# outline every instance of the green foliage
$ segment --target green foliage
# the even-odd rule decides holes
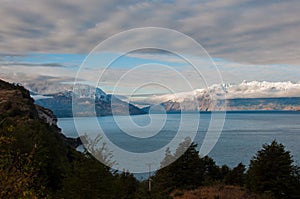
[[[230,169],[227,165],[223,165],[220,169],[220,175],[221,179],[224,179],[226,175],[228,175],[231,170]]]
[[[162,187],[166,190],[170,192],[174,189],[190,189],[195,188],[201,185],[211,184],[217,180],[221,179],[221,172],[219,167],[215,163],[212,159],[206,156],[202,158],[199,157],[199,153],[196,148],[198,148],[196,144],[191,142],[190,138],[186,138],[184,142],[180,144],[174,155],[173,156],[169,150],[166,151],[166,157],[162,162],[162,166],[168,162],[172,161],[178,157],[178,159],[171,164],[163,168],[157,172],[152,182],[157,186]]]
[[[108,168],[100,163],[90,155],[78,152],[63,140],[56,126],[51,126],[38,117],[37,111],[30,96],[28,91],[21,86],[4,83],[0,79],[0,114],[0,142],[1,146],[0,151],[0,198],[100,198],[121,198],[117,196],[130,195],[133,189],[124,193],[125,189],[120,191],[121,186],[130,186],[123,182],[127,179],[132,180],[132,175],[128,175],[120,177],[116,177],[110,172]]]
[[[245,182],[245,172],[246,170],[245,165],[244,165],[241,163],[239,163],[236,167],[231,170],[228,171],[224,178],[224,183],[227,184],[232,185],[236,185],[243,186]]]
[[[73,159],[71,163],[71,168],[65,174],[63,185],[58,196],[65,198],[115,198],[111,196],[113,196],[115,192],[113,190],[113,177],[111,173],[107,171],[107,169],[95,159],[91,157],[85,157],[80,154],[73,154]]]
[[[169,159],[175,159],[179,157],[176,161],[158,171],[155,177],[154,182],[160,184],[158,185],[167,189],[182,188],[190,188],[198,186],[201,184],[201,180],[204,172],[199,166],[201,164],[197,149],[196,148],[197,145],[193,143],[191,145],[190,139],[186,139],[183,143],[180,144],[174,155],[171,155],[169,150],[166,151],[166,158]],[[169,161],[165,160],[162,161],[162,165]]]
[[[13,131],[16,129],[11,125],[6,126],[3,121],[0,125],[0,147],[1,145],[0,152],[0,198],[36,198],[37,194],[33,187],[36,176],[38,171],[33,165],[33,156],[35,152],[33,149],[30,153],[21,153],[20,150],[12,150],[16,144],[16,140],[13,135]]]
[[[204,180],[203,184],[206,185],[211,185],[215,183],[216,181],[221,179],[221,172],[219,167],[218,167],[213,159],[207,156],[204,157],[200,159],[202,160],[204,167]]]
[[[169,193],[175,189],[189,189],[204,185],[211,185],[222,182],[231,185],[244,186],[247,184],[250,189],[256,192],[263,194],[261,198],[273,198],[274,195],[278,198],[299,198],[300,182],[300,168],[294,166],[292,158],[289,152],[285,150],[283,145],[273,141],[271,145],[264,145],[262,150],[258,151],[257,155],[251,161],[250,167],[246,176],[246,167],[241,163],[232,169],[225,165],[219,168],[211,158],[207,157],[200,158],[196,149],[196,144],[191,144],[187,149],[185,153],[170,165],[165,167],[157,172],[154,178],[154,184]],[[169,150],[166,151],[166,158],[161,162],[165,164],[171,160],[176,159],[176,153],[181,150],[185,150],[189,144],[189,140],[187,138],[186,141],[181,144],[173,156]]]
[[[274,141],[269,145],[265,144],[261,150],[257,152],[256,156],[251,160],[250,166],[248,172],[248,186],[251,190],[262,193],[264,192],[272,194],[278,198],[299,198],[300,194],[299,189],[300,189],[299,184],[297,186],[297,180],[295,174],[295,167],[293,166],[293,162],[292,157],[289,151],[286,151],[283,145]]]
[[[116,198],[123,199],[132,199],[137,197],[137,191],[139,187],[139,183],[133,175],[127,172],[123,172],[119,174],[117,174],[114,176],[116,181],[115,188],[116,191],[117,189]]]

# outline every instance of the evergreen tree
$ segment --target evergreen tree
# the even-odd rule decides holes
[[[202,165],[204,169],[204,175],[205,185],[209,185],[213,183],[217,180],[220,180],[221,176],[221,172],[219,167],[218,167],[213,159],[207,156],[201,158]]]
[[[274,141],[269,145],[264,144],[261,150],[257,152],[256,156],[251,160],[250,165],[248,172],[248,185],[251,190],[262,193],[264,192],[271,193],[278,198],[299,198],[300,196],[299,191],[300,187],[294,187],[297,186],[297,181],[295,175],[295,167],[293,166],[293,162],[292,157],[289,151],[286,151],[283,145]]]
[[[192,143],[182,155],[172,164],[171,165],[173,176],[173,181],[175,185],[176,188],[194,188],[200,185],[201,185],[203,179],[204,169],[203,163],[199,157],[199,153],[196,148],[198,144]],[[187,143],[183,143],[175,153],[175,157],[177,157],[177,154],[181,154],[181,146],[186,147],[184,146]]]
[[[179,145],[174,155],[172,155],[168,149],[166,152],[166,158],[162,161],[162,165],[169,162],[174,159],[177,158],[173,163],[157,171],[156,175],[153,180],[153,184],[163,187],[167,190],[171,190],[177,188],[194,188],[202,184],[205,169],[203,163],[199,157],[199,153],[196,148],[197,144],[191,142],[190,138],[186,138],[185,141],[180,144]]]
[[[245,173],[246,169],[244,164],[240,163],[239,164],[225,175],[224,180],[225,184],[236,185],[243,186],[245,182]]]
[[[223,165],[220,169],[220,174],[222,179],[224,179],[227,174],[228,176],[228,174],[231,170],[230,169],[227,165]]]

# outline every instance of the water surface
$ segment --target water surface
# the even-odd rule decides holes
[[[287,150],[291,151],[296,163],[300,165],[300,112],[233,112],[226,114],[226,120],[220,137],[217,143],[213,149],[208,155],[214,159],[219,166],[225,164],[231,167],[235,166],[241,162],[248,165],[250,160],[262,146],[262,144],[271,142],[275,139],[279,142],[285,145]],[[162,129],[156,134],[148,138],[138,138],[127,134],[122,131],[111,116],[102,117],[98,117],[97,120],[110,140],[115,144],[129,151],[143,153],[159,149],[169,143],[176,135],[180,122],[181,114],[168,114],[166,118],[166,122]],[[211,113],[200,113],[200,120],[196,121],[192,114],[184,116],[189,119],[184,121],[188,124],[183,131],[183,136],[189,136],[192,130],[188,128],[189,124],[199,123],[199,127],[194,141],[200,146],[206,133],[211,117]],[[70,137],[77,137],[78,135],[74,125],[73,118],[58,118],[58,124],[64,134]],[[76,119],[78,120],[77,126],[89,134],[97,133],[97,127],[89,117]],[[149,125],[150,119],[148,115],[137,115],[130,118],[141,126]],[[154,121],[164,119],[166,115],[154,114],[151,116]],[[117,116],[119,121],[124,121],[125,125],[129,116]],[[148,133],[147,130],[140,132],[144,134],[151,133],[151,128]]]

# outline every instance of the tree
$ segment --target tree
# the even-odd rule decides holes
[[[106,168],[109,169],[117,164],[117,163],[113,158],[113,152],[108,149],[107,143],[106,143],[102,141],[103,138],[99,133],[94,139],[90,138],[86,133],[85,135],[81,137],[81,139],[84,145],[85,151],[84,149],[84,154],[88,156],[92,156],[94,157],[103,164],[104,164],[108,167]]]
[[[224,180],[225,184],[236,185],[243,186],[245,181],[245,172],[246,170],[245,165],[244,165],[241,163],[239,163],[236,167],[231,170],[225,175]]]
[[[213,159],[207,156],[206,156],[202,158],[201,159],[201,166],[203,166],[204,170],[204,178],[205,182],[204,183],[205,185],[209,185],[213,183],[221,178],[221,172],[219,167],[218,167]]]
[[[123,171],[125,172],[115,174],[114,176],[115,178],[115,185],[114,185],[117,190],[115,195],[118,196],[115,198],[122,199],[130,199],[135,198],[136,193],[138,189],[139,182],[137,180],[133,175],[128,172],[127,172]]]
[[[283,145],[274,141],[269,145],[265,144],[261,150],[257,152],[256,156],[252,157],[247,175],[248,173],[248,185],[251,190],[261,193],[272,193],[275,197],[282,198],[299,198],[299,191],[300,187],[297,188],[297,183],[295,183],[296,177],[294,174],[295,172],[295,166],[294,168],[292,157],[289,151],[286,151]]]
[[[203,167],[203,163],[200,158],[198,150],[196,149],[197,145],[198,144],[192,143],[188,146],[187,143],[185,142],[189,142],[191,141],[187,139],[186,141],[179,145],[179,146],[175,153],[175,157],[177,157],[181,155],[174,163],[170,165],[173,169],[172,171],[173,175],[173,181],[175,185],[175,187],[180,188],[194,188],[202,184],[203,177],[204,172]],[[182,155],[182,148],[186,149],[186,150]],[[187,149],[185,148],[187,145],[188,147]]]
[[[169,165],[175,161],[175,158],[171,152],[169,148],[167,148],[165,152],[165,156],[161,163],[161,168],[163,168]]]
[[[230,169],[227,165],[223,165],[220,169],[220,174],[222,179],[224,179],[227,174],[228,176],[228,174],[231,170]]]
[[[162,166],[166,166],[158,171],[157,172],[153,180],[154,182],[153,184],[164,188],[166,190],[172,191],[170,190],[177,188],[194,188],[202,184],[205,168],[203,162],[199,156],[199,152],[196,150],[197,144],[191,142],[190,138],[186,138],[182,143],[180,143],[173,156],[167,148],[165,159],[161,162]],[[166,162],[167,163],[171,162],[176,159],[173,163],[167,166]]]

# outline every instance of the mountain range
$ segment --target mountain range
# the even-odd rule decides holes
[[[35,103],[52,110],[57,117],[73,117],[72,106],[72,98],[76,99],[76,116],[92,116],[95,110],[97,116],[103,116],[115,114],[118,115],[128,115],[145,114],[150,110],[159,112],[157,105],[164,108],[166,112],[175,112],[186,111],[190,112],[207,111],[238,111],[261,110],[279,110],[300,111],[300,84],[289,82],[260,82],[256,81],[248,82],[244,81],[240,84],[216,84],[203,89],[197,89],[193,91],[149,97],[149,98],[138,101],[129,102],[123,101],[118,97],[105,93],[102,89],[80,84],[80,92],[74,94],[72,86],[68,84],[50,85],[46,85],[31,84],[26,86],[30,88],[32,97],[35,99]],[[139,104],[147,104],[143,108]]]
[[[117,115],[129,115],[144,114],[145,112],[141,109],[129,103],[123,101],[112,95],[107,94],[99,88],[95,88],[87,85],[80,85],[80,93],[74,93],[72,85],[62,85],[60,86],[56,86],[57,90],[54,89],[49,87],[49,89],[41,89],[41,87],[35,87],[31,87],[31,95],[35,100],[35,103],[39,105],[47,108],[53,111],[57,117],[73,117],[72,100],[76,99],[76,113],[74,112],[75,115],[80,117],[93,116],[105,116],[114,114]],[[32,88],[36,88],[34,92]],[[59,92],[56,93],[54,92],[58,90]]]
[[[167,112],[190,111],[230,111],[267,110],[281,110],[300,111],[300,83],[284,82],[262,82],[254,81],[250,82],[244,81],[240,84],[219,84],[213,85],[204,89],[197,89],[192,91],[151,97],[141,102],[154,104],[154,105],[146,107],[142,110],[148,111],[152,108],[156,112],[156,105],[162,106]]]

